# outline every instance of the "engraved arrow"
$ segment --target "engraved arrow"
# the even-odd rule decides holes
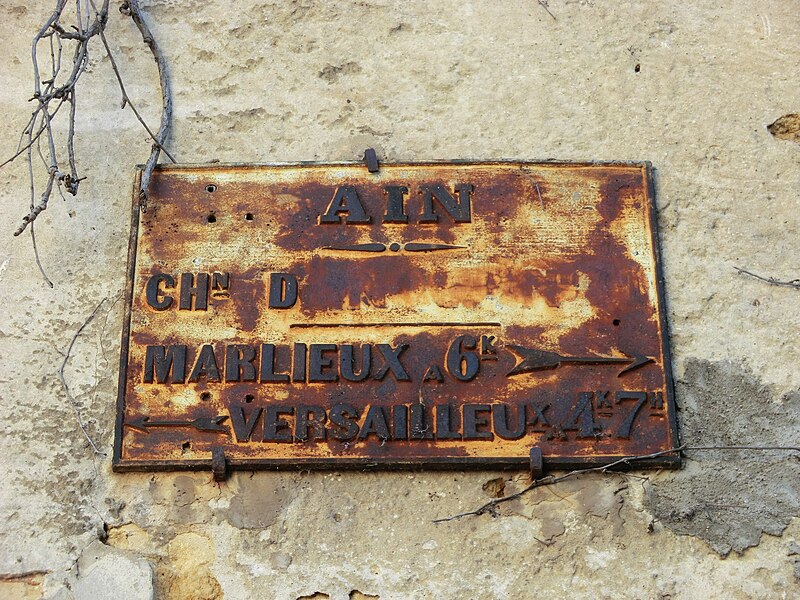
[[[224,416],[205,417],[201,417],[188,421],[150,421],[148,416],[135,417],[126,421],[125,425],[146,433],[149,433],[148,429],[155,427],[193,427],[199,431],[216,432],[223,432],[227,433],[227,429],[219,424],[225,421],[229,417]]]
[[[563,356],[553,352],[514,345],[507,345],[517,355],[522,358],[506,376],[510,376],[534,371],[559,368],[562,364],[627,364],[618,374],[618,376],[654,361],[651,357],[639,355],[634,356],[612,357],[593,356],[579,357]]]

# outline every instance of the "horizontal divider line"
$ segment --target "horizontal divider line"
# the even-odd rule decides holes
[[[290,328],[326,328],[349,327],[363,328],[366,327],[474,327],[478,326],[489,327],[500,327],[503,325],[498,322],[476,322],[472,323],[454,322],[430,322],[426,323],[416,322],[382,322],[378,323],[296,323],[290,324]]]

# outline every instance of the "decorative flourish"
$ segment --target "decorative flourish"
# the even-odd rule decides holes
[[[589,356],[581,357],[562,356],[556,353],[534,348],[528,348],[516,345],[506,346],[522,358],[506,376],[511,376],[523,373],[557,368],[564,364],[624,364],[628,365],[619,372],[618,376],[654,361],[653,358],[641,355],[617,357]]]
[[[211,432],[218,432],[227,433],[227,429],[219,424],[223,422],[229,417],[225,416],[201,417],[188,421],[171,420],[159,421],[150,421],[148,416],[141,416],[126,420],[125,425],[143,432],[149,433],[148,429],[155,427],[192,427],[200,431]]]
[[[419,243],[411,242],[403,245],[396,243],[392,243],[388,245],[380,243],[368,243],[338,246],[327,246],[322,249],[326,250],[349,251],[378,253],[385,252],[387,249],[393,252],[398,252],[402,250],[410,252],[427,252],[443,250],[463,249],[467,246],[459,246],[443,244],[429,243]]]

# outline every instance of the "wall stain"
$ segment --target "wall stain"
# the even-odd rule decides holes
[[[795,454],[782,451],[687,451],[684,469],[649,485],[644,504],[659,522],[677,534],[694,536],[704,540],[720,555],[726,556],[732,551],[738,554],[759,544],[763,532],[780,537],[792,518],[800,513],[800,462]],[[676,389],[682,443],[691,446],[800,446],[800,392],[794,391],[779,398],[742,364],[731,362],[712,362],[700,359],[690,359]]]

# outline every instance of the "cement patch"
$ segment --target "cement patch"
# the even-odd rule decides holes
[[[647,489],[646,506],[658,520],[676,533],[697,536],[707,541],[719,554],[726,555],[732,551],[739,553],[759,543],[762,533],[780,535],[793,517],[800,513],[800,463],[797,453],[744,451],[686,451],[686,468],[667,479],[661,479]],[[792,392],[779,397],[741,364],[693,359],[687,361],[684,374],[677,382],[682,441],[689,446],[800,446],[800,392]]]

